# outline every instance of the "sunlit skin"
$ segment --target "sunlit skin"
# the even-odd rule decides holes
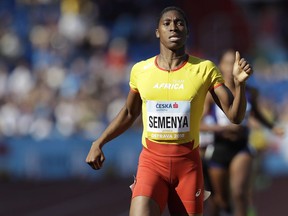
[[[186,42],[188,35],[188,26],[182,14],[176,10],[167,10],[159,20],[158,27],[155,32],[156,36],[159,40],[160,48],[160,52],[157,59],[158,66],[164,69],[168,72],[179,67],[182,64],[188,59],[188,54],[186,54]],[[141,113],[142,100],[139,93],[137,93],[131,90],[129,93],[125,104],[118,114],[112,121],[98,139],[93,142],[85,161],[94,169],[97,170],[101,168],[105,160],[105,157],[102,149],[104,145],[124,132],[129,128]],[[246,106],[246,101],[244,92],[245,86],[245,80],[249,77],[252,72],[252,70],[248,63],[236,52],[236,58],[233,71],[235,86],[235,98],[229,89],[224,85],[220,86],[211,92],[215,101],[221,106],[225,113],[232,122],[239,123],[243,119]],[[143,196],[137,196],[132,199],[130,209],[130,216],[160,216],[161,214],[158,204],[151,198]],[[204,214],[189,214],[185,213],[185,216],[201,216]],[[181,216],[181,214],[177,214],[177,216]]]
[[[180,13],[176,11],[169,11],[164,13],[158,25],[158,29],[156,29],[156,37],[159,38],[160,44],[160,54],[157,62],[160,67],[168,70],[172,70],[180,65],[186,59],[185,46],[188,35],[188,31],[187,26],[184,19]]]
[[[169,11],[164,14],[160,20],[158,27],[158,29],[156,29],[156,37],[160,39],[160,52],[166,50],[166,51],[170,51],[171,54],[175,55],[174,57],[185,54],[185,48],[186,40],[188,36],[188,30],[185,21],[180,13],[176,11]]]

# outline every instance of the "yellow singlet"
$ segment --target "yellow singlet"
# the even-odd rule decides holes
[[[156,63],[157,55],[144,61],[139,62],[134,65],[131,71],[130,80],[130,88],[140,94],[142,101],[142,113],[143,127],[142,144],[146,147],[146,139],[159,143],[168,144],[180,144],[194,141],[194,148],[199,145],[199,127],[205,99],[206,95],[209,90],[218,86],[224,83],[223,77],[213,62],[192,56],[177,69],[170,71],[162,69]]]

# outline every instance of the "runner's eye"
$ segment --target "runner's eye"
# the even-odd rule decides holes
[[[184,22],[182,21],[178,21],[177,24],[179,26],[184,26]]]
[[[169,26],[170,24],[170,22],[166,21],[164,22],[163,23],[164,26]]]

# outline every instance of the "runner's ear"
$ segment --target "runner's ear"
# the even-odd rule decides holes
[[[155,30],[156,38],[160,38],[159,32],[158,29]]]

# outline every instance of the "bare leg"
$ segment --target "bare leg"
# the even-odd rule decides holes
[[[234,215],[237,216],[246,216],[248,211],[248,207],[250,199],[249,197],[251,196],[250,192],[251,178],[252,164],[253,160],[252,156],[246,153],[241,153],[237,155],[236,155],[232,161],[230,168],[230,176],[231,194],[233,203],[234,211]]]
[[[214,209],[212,209],[212,213],[211,216],[219,216],[220,210],[226,210],[230,208],[229,197],[229,179],[228,171],[222,168],[211,167],[210,169],[209,167],[209,173],[211,180],[213,191],[214,193],[212,197],[214,205],[213,204]]]
[[[157,203],[152,199],[148,197],[142,196],[136,196],[138,197],[134,197],[131,202],[130,213],[129,215],[132,216],[160,216],[161,214],[160,209]]]

